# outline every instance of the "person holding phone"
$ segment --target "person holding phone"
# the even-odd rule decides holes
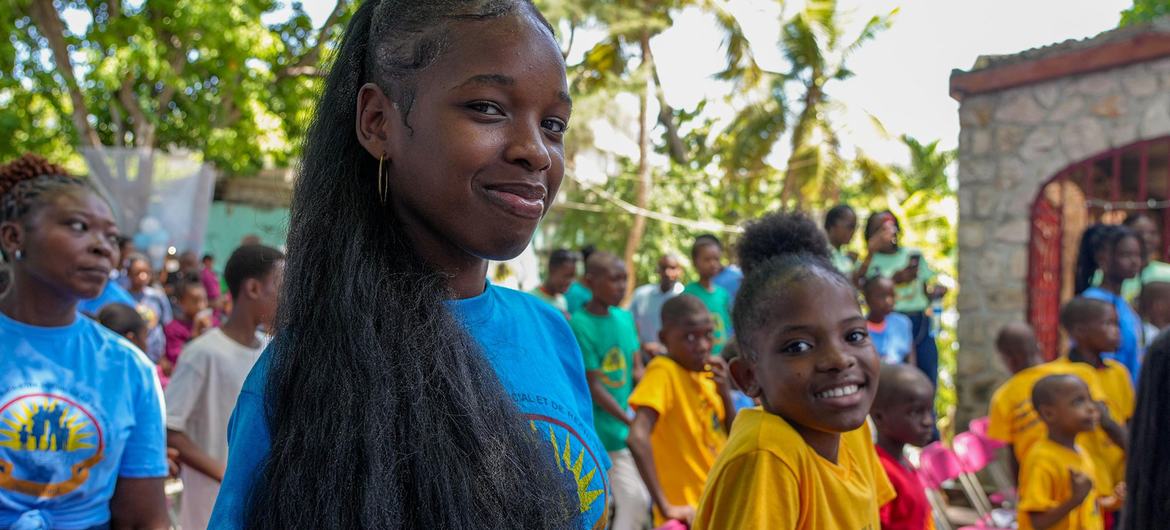
[[[906,315],[911,321],[912,325],[917,366],[937,385],[938,367],[938,352],[935,340],[932,320],[927,312],[933,302],[945,296],[947,289],[935,282],[937,275],[926,262],[920,250],[901,246],[898,241],[901,230],[900,222],[889,210],[873,213],[866,223],[867,255],[854,274],[855,281],[859,282],[872,277],[881,276],[891,278],[895,285],[895,298],[894,311]]]

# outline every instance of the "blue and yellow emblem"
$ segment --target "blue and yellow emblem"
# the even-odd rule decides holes
[[[101,428],[93,415],[72,399],[57,394],[38,393],[19,396],[0,406],[0,488],[40,498],[52,498],[77,490],[89,477],[89,470],[102,460],[104,444]]]
[[[568,474],[570,479],[576,484],[580,514],[587,514],[591,512],[597,514],[592,529],[603,529],[608,527],[608,485],[605,479],[605,470],[598,458],[575,430],[560,420],[546,416],[535,414],[527,414],[532,430],[549,443],[558,468],[563,473]]]

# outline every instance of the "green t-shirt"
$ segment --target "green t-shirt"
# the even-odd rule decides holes
[[[856,265],[852,257],[851,257],[841,249],[837,248],[832,248],[832,263],[840,272],[848,277],[853,274]]]
[[[583,308],[585,304],[589,302],[592,298],[592,291],[577,281],[574,281],[564,296],[567,304],[567,311],[571,314],[575,313]]]
[[[733,330],[731,322],[731,299],[729,294],[725,289],[712,284],[713,291],[708,291],[698,282],[691,282],[685,288],[683,293],[692,295],[700,299],[711,312],[714,326],[714,342],[712,350],[712,355],[719,355],[733,334]]]
[[[633,388],[633,373],[634,355],[641,347],[633,317],[628,311],[615,307],[610,307],[608,316],[594,315],[583,308],[572,314],[570,325],[582,351],[585,371],[601,371],[604,386],[622,408],[628,412],[628,400]],[[625,450],[628,426],[595,404],[593,408],[595,430],[607,451]]]
[[[936,274],[929,266],[923,257],[920,261],[917,278],[910,282],[895,286],[895,302],[894,311],[902,313],[913,313],[925,311],[930,305],[930,301],[925,292],[924,286],[935,278]],[[876,253],[873,256],[865,277],[870,278],[880,274],[885,277],[890,277],[909,266],[912,253],[922,255],[919,250],[901,247],[893,254]]]
[[[567,315],[569,314],[568,307],[565,295],[558,293],[554,295],[550,295],[544,291],[540,286],[528,292],[557,309],[563,314]]]

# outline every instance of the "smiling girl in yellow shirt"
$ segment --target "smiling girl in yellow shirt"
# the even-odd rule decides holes
[[[726,446],[712,468],[695,520],[695,529],[806,529],[879,530],[879,508],[896,496],[879,462],[865,421],[877,387],[879,358],[871,343],[852,283],[832,266],[828,253],[829,245],[815,223],[800,213],[774,213],[748,226],[740,246],[740,261],[747,276],[732,314],[742,354],[731,365],[733,377],[748,394],[761,400],[762,408],[742,411],[734,423]]]

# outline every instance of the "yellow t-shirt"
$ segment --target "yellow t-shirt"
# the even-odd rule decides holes
[[[833,463],[818,455],[783,418],[756,408],[738,412],[725,450],[719,455],[709,477],[693,526],[697,530],[751,529],[770,530],[880,530],[879,508],[897,496],[878,460],[868,425],[841,435],[838,463]]]
[[[659,415],[650,438],[660,485],[666,498],[671,504],[697,506],[708,476],[717,456],[727,443],[727,434],[724,428],[725,409],[715,383],[708,373],[688,371],[668,356],[658,356],[649,363],[641,380],[629,399],[630,406],[636,409],[643,407],[655,410]],[[655,526],[666,523],[655,506]]]
[[[1094,482],[1094,488],[1079,507],[1070,512],[1068,516],[1049,529],[1054,530],[1100,530],[1104,528],[1103,518],[1097,505],[1098,496],[1108,494],[1100,486],[1092,458],[1082,449],[1074,451],[1047,438],[1034,444],[1022,465],[1019,492],[1020,501],[1018,518],[1019,530],[1033,530],[1029,512],[1043,512],[1053,509],[1072,497],[1071,475],[1070,470],[1075,470],[1089,477]]]
[[[1128,370],[1123,365],[1112,360],[1104,360],[1104,367],[1097,369],[1086,363],[1070,361],[1066,356],[1052,362],[1075,366],[1082,370],[1087,370],[1088,377],[1095,377],[1095,384],[1102,397],[1093,394],[1093,399],[1104,401],[1114,421],[1124,426],[1133,415],[1136,402],[1133,388]],[[1099,427],[1095,432],[1079,434],[1076,443],[1090,455],[1101,474],[1105,490],[1111,492],[1117,484],[1124,481],[1126,459],[1124,450],[1112,441],[1103,428]],[[1094,383],[1090,383],[1090,391],[1093,393]]]
[[[1092,367],[1084,363],[1076,363],[1059,360],[1037,365],[1021,371],[1004,382],[993,394],[989,407],[987,436],[1012,445],[1017,461],[1022,462],[1033,444],[1047,437],[1047,428],[1033,407],[1031,401],[1031,394],[1036,382],[1050,375],[1065,374],[1076,375],[1085,381],[1094,400],[1104,400],[1105,396]]]

